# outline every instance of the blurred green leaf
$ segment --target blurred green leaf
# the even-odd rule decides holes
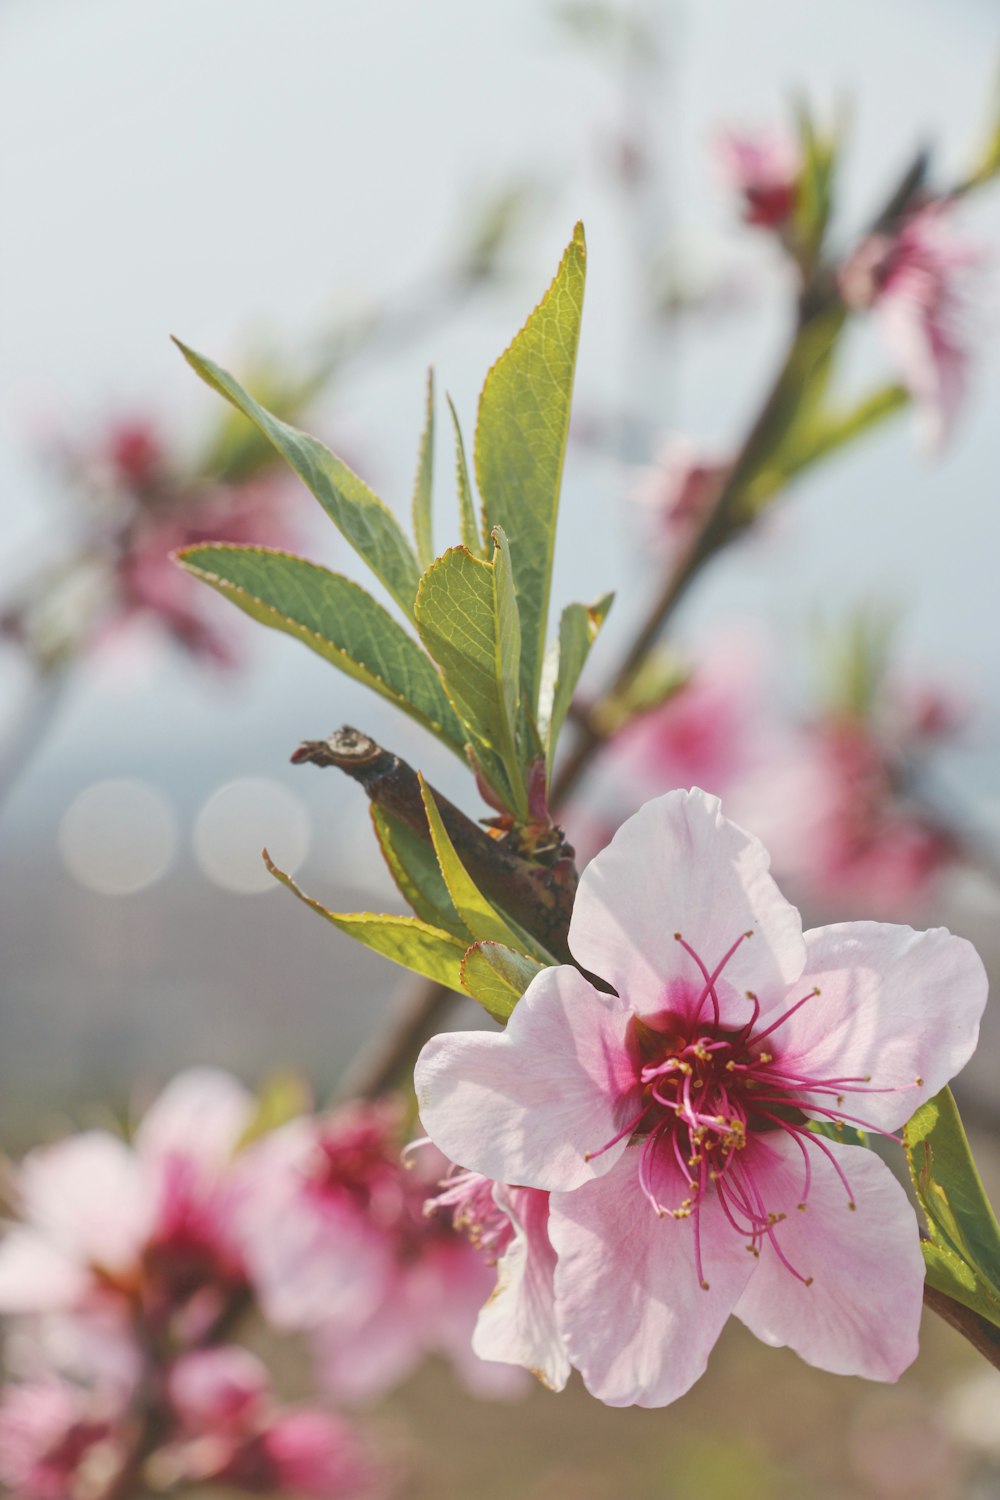
[[[422,571],[426,569],[434,559],[432,524],[434,422],[434,389],[433,370],[428,370],[425,421],[420,442],[418,464],[412,503],[413,524],[417,558]]]
[[[247,417],[258,428],[297,473],[347,539],[407,615],[411,617],[420,573],[416,558],[396,518],[366,484],[319,441],[278,419],[252,398],[230,374],[175,339],[186,360],[201,378]]]
[[[871,393],[846,412],[822,409],[810,414],[807,420],[797,423],[773,456],[768,466],[757,475],[746,490],[751,508],[757,511],[807,469],[873,428],[908,405],[910,401],[909,393],[901,385],[889,384]]]
[[[533,978],[544,966],[525,955],[497,942],[483,941],[470,947],[464,958],[461,971],[462,983],[467,993],[477,1000],[498,1021],[505,1023]]]
[[[462,756],[466,736],[451,707],[436,669],[414,639],[359,585],[316,564],[283,552],[231,544],[215,544],[184,549],[177,557],[182,566],[260,622],[295,637],[350,676],[363,683],[412,716]]]
[[[929,1283],[1000,1327],[1000,1226],[983,1188],[953,1096],[947,1087],[921,1107],[904,1128],[904,1142],[914,1188],[927,1221],[931,1242],[923,1247]]]
[[[582,226],[578,224],[551,286],[522,329],[489,372],[480,398],[475,445],[475,466],[484,508],[484,531],[501,526],[510,541],[522,628],[521,681],[532,712],[536,709],[544,657],[557,513],[568,431],[585,280],[586,252]]]
[[[292,1120],[310,1112],[314,1106],[311,1091],[303,1078],[290,1071],[281,1071],[270,1075],[264,1082],[258,1093],[258,1106],[256,1112],[244,1131],[237,1149],[243,1148]]]
[[[547,657],[547,667],[551,661],[551,676],[548,682],[543,675],[539,710],[540,730],[545,746],[547,773],[550,777],[558,742],[578,682],[593,643],[610,609],[614,596],[608,592],[590,606],[574,603],[566,606],[561,614],[557,646]]]
[[[839,147],[838,132],[820,132],[807,102],[801,99],[796,104],[795,115],[802,164],[797,186],[794,228],[796,247],[803,267],[808,271],[814,267],[821,254],[833,204],[833,185]]]
[[[367,947],[400,965],[460,993],[466,993],[461,982],[461,965],[467,948],[464,941],[415,917],[368,913],[335,913],[304,893],[290,876],[275,866],[265,850],[263,856],[269,871],[301,901],[340,930],[351,936]]]
[[[456,446],[456,467],[462,544],[475,556],[485,557],[487,550],[484,546],[479,534],[475,505],[468,471],[464,444],[458,417],[450,395],[447,399],[454,427]]]
[[[455,910],[432,845],[404,823],[388,814],[374,802],[370,804],[370,812],[380,848],[397,888],[418,917],[429,925],[444,929],[456,937],[467,938],[467,928]]]
[[[478,757],[492,777],[499,768],[506,784],[496,787],[522,818],[527,810],[517,744],[517,706],[520,627],[506,540],[499,526],[494,530],[495,549],[492,563],[475,558],[464,546],[450,549],[430,567],[421,580],[416,605],[417,629],[426,648],[439,665],[448,697],[473,740],[492,753],[496,763],[491,767],[484,756]]]

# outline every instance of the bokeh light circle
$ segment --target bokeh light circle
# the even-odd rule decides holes
[[[106,896],[125,896],[144,890],[158,881],[170,867],[177,849],[177,826],[174,810],[159,790],[140,779],[105,779],[84,789],[72,800],[61,821],[58,834],[58,848],[67,871],[83,887]]]
[[[261,849],[266,846],[280,867],[293,873],[306,857],[310,846],[311,826],[308,812],[300,799],[281,784],[267,778],[239,778],[218,788],[202,805],[195,822],[193,836],[195,858],[204,875],[215,884],[237,894],[254,894],[273,888],[275,883],[261,859]]]

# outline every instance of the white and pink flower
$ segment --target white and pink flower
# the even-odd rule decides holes
[[[816,1133],[820,1121],[891,1133],[965,1064],[974,1048],[988,985],[972,945],[948,933],[863,922],[802,932],[798,912],[778,893],[761,843],[722,816],[718,801],[697,790],[661,796],[629,820],[581,878],[568,941],[578,964],[612,988],[600,990],[572,966],[545,969],[530,985],[504,1034],[460,1033],[438,1037],[425,1048],[416,1071],[422,1119],[439,1148],[473,1172],[549,1194],[548,1236],[554,1253],[554,1317],[563,1349],[592,1392],[610,1405],[662,1405],[683,1394],[700,1375],[727,1318],[734,1313],[767,1343],[790,1346],[811,1363],[835,1372],[893,1381],[916,1355],[924,1267],[914,1213],[895,1178],[874,1152]]]

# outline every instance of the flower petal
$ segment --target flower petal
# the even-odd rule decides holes
[[[170,1082],[147,1112],[136,1132],[135,1141],[137,1152],[151,1163],[170,1156],[190,1157],[213,1169],[222,1168],[233,1154],[257,1109],[255,1098],[237,1079],[223,1070],[205,1067],[190,1069],[178,1075]]]
[[[646,804],[621,827],[608,847],[596,856],[581,876],[569,932],[569,946],[578,963],[612,984],[633,1009],[645,1015],[673,1006],[670,981],[683,981],[700,989],[699,970],[674,935],[679,932],[712,971],[743,932],[753,932],[728,961],[721,990],[742,1007],[731,1020],[745,1020],[744,990],[782,993],[801,973],[805,955],[798,912],[780,893],[769,873],[769,856],[759,840],[722,816],[719,800],[697,789],[671,792]]]
[[[556,1259],[548,1234],[548,1196],[536,1190],[511,1188],[498,1183],[493,1191],[496,1202],[510,1218],[515,1237],[498,1263],[496,1289],[480,1312],[473,1339],[473,1349],[481,1359],[519,1365],[533,1372],[547,1388],[561,1392],[567,1382],[571,1368],[556,1324],[554,1282]]]
[[[607,1171],[625,1148],[625,1139],[589,1162],[585,1153],[599,1151],[622,1129],[639,1107],[636,1066],[628,1047],[629,1011],[617,998],[599,993],[574,967],[564,966],[543,970],[529,986],[502,1035],[479,1032],[444,1034],[425,1045],[414,1071],[420,1114],[430,1138],[456,1163],[498,1181],[539,1188],[569,1190]]]
[[[549,1235],[557,1254],[555,1284],[558,1321],[571,1364],[580,1370],[589,1391],[610,1406],[663,1406],[683,1395],[705,1370],[709,1354],[755,1266],[741,1237],[727,1224],[714,1191],[706,1197],[700,1215],[703,1270],[710,1289],[701,1287],[696,1268],[694,1218],[658,1217],[640,1187],[637,1164],[640,1146],[632,1146],[609,1175],[572,1193],[552,1195]],[[686,1194],[686,1180],[662,1152],[652,1186],[663,1204],[679,1203]]]
[[[29,1152],[20,1169],[18,1185],[24,1219],[47,1236],[55,1247],[82,1265],[98,1265],[112,1272],[124,1271],[134,1263],[150,1225],[152,1208],[144,1188],[134,1154],[124,1141],[107,1131],[93,1130]]]
[[[10,1230],[0,1243],[0,1314],[7,1315],[68,1310],[76,1307],[93,1287],[92,1281],[82,1264],[53,1247],[50,1241],[32,1229],[18,1227]]]
[[[859,921],[820,928],[806,934],[807,964],[801,983],[803,995],[815,984],[821,993],[798,1010],[771,1035],[780,1067],[816,1078],[871,1078],[871,1083],[857,1086],[889,1091],[853,1094],[846,1084],[844,1109],[889,1132],[903,1124],[926,1098],[932,1097],[965,1065],[975,1047],[989,984],[980,958],[970,943],[940,927],[922,933],[905,926]]]
[[[790,1273],[766,1242],[750,1282],[735,1308],[736,1315],[763,1341],[773,1346],[788,1345],[809,1363],[831,1372],[884,1381],[896,1380],[917,1354],[924,1270],[915,1215],[903,1189],[879,1157],[864,1148],[825,1141],[849,1183],[857,1209],[850,1211],[844,1186],[830,1160],[819,1149],[811,1149],[812,1180],[805,1212],[796,1211],[803,1189],[803,1157],[789,1136],[777,1131],[753,1140],[749,1163],[767,1210],[788,1215],[774,1230],[783,1254],[801,1275],[814,1278],[807,1287]]]

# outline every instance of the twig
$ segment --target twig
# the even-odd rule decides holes
[[[577,884],[572,853],[556,829],[541,857],[523,858],[516,848],[517,831],[491,833],[473,821],[434,788],[428,788],[461,861],[479,888],[553,955],[565,962],[572,962],[566,938]],[[345,727],[325,740],[304,742],[291,758],[294,764],[310,763],[342,770],[361,785],[371,801],[430,845],[431,841],[419,777],[409,764],[356,729]]]
[[[924,1291],[924,1303],[955,1329],[995,1368],[1000,1369],[1000,1330],[980,1315],[952,1299],[925,1282]]]

